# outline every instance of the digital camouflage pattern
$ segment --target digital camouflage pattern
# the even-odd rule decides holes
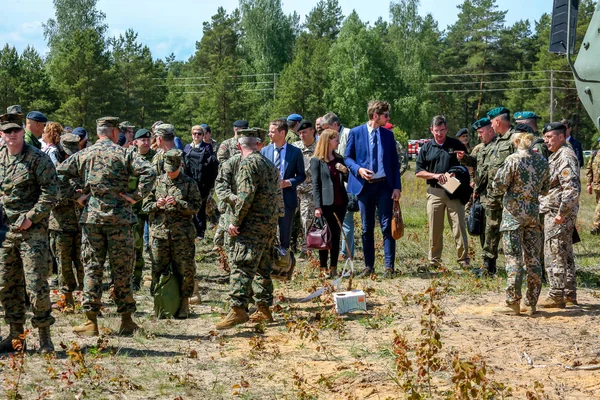
[[[50,326],[55,321],[51,314],[51,305],[48,281],[50,262],[47,226],[50,212],[57,200],[59,187],[54,165],[48,156],[32,146],[24,145],[22,152],[12,157],[5,146],[0,148],[0,195],[9,227],[5,240],[0,248],[0,301],[4,310],[6,324],[23,324],[25,320],[25,289],[29,295],[33,315],[32,324],[34,328]],[[31,219],[32,225],[27,231],[19,231],[20,227],[25,218]]]
[[[195,242],[196,232],[193,222],[193,218],[199,211],[202,201],[201,194],[195,181],[181,172],[176,179],[172,179],[166,174],[159,176],[153,190],[143,201],[143,210],[149,214],[152,258],[153,256],[152,279],[154,284],[158,283],[161,275],[168,274],[169,266],[173,267],[173,272],[180,282],[180,297],[191,297],[194,289],[195,263]],[[176,205],[168,204],[159,208],[157,204],[158,199],[167,197],[172,195],[176,201]]]
[[[232,307],[246,307],[250,299],[253,280],[255,284],[254,291],[256,304],[268,306],[272,305],[273,297],[273,284],[270,276],[272,265],[272,248],[277,229],[277,223],[283,200],[279,183],[279,173],[271,162],[263,156],[258,151],[254,151],[242,160],[236,179],[237,191],[237,199],[230,223],[239,229],[240,234],[231,238],[231,259],[233,266],[231,273],[231,290],[229,294]]]
[[[234,155],[240,153],[238,146],[238,142],[237,137],[233,137],[223,141],[219,147],[216,155],[220,165],[223,163]]]
[[[565,144],[549,157],[549,166],[550,172],[549,191],[547,195],[540,198],[540,212],[544,214],[544,231],[545,241],[544,246],[545,264],[549,286],[549,297],[560,300],[565,298],[575,300],[576,296],[575,264],[574,259],[572,237],[575,226],[579,205],[580,186],[579,163],[573,150]],[[564,221],[560,224],[556,223],[554,219],[557,215],[564,217]]]
[[[504,164],[498,171],[492,183],[492,192],[499,193],[504,193],[502,219],[500,230],[502,232],[507,276],[506,303],[511,304],[520,303],[524,267],[527,274],[526,304],[533,306],[537,304],[542,284],[540,252],[542,244],[542,228],[539,216],[539,195],[547,195],[549,187],[549,173],[548,162],[540,155],[531,150],[517,150],[517,152],[507,157]]]
[[[586,168],[586,173],[587,185],[591,187],[595,197],[597,205],[596,206],[593,217],[593,228],[596,230],[600,229],[600,157],[597,156],[597,150],[592,155],[588,161]]]
[[[316,139],[310,146],[305,146],[303,142],[301,141],[294,142],[292,145],[299,148],[302,152],[304,161],[306,180],[296,187],[299,203],[299,207],[300,219],[302,230],[301,234],[302,238],[301,242],[303,243],[314,218],[314,199],[312,195],[312,180],[310,168],[310,160],[314,153],[317,143]]]
[[[233,156],[220,165],[219,171],[215,183],[215,193],[219,201],[218,208],[221,213],[219,220],[217,231],[215,234],[214,241],[215,246],[229,248],[228,243],[228,234],[226,233],[229,226],[237,198],[237,193],[236,178],[242,158],[242,154],[238,153]]]
[[[85,311],[99,312],[102,306],[102,279],[104,271],[104,264],[108,255],[113,280],[115,301],[119,313],[134,312],[136,308],[131,289],[131,280],[135,256],[135,250],[132,225],[137,221],[130,204],[120,194],[127,194],[138,202],[149,193],[157,176],[152,166],[132,148],[126,149],[117,145],[107,138],[100,138],[95,144],[74,154],[58,166],[58,172],[62,179],[80,180],[84,190],[89,196],[80,218],[82,226],[82,258],[84,265],[84,300],[82,306]],[[139,177],[138,187],[133,191],[128,191],[129,176]]]

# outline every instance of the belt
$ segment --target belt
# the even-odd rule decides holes
[[[367,182],[372,184],[385,181],[386,179],[386,177],[380,177],[382,178],[378,178],[366,181]]]

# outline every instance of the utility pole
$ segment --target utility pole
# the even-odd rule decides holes
[[[554,122],[553,114],[554,116],[554,71],[550,69],[550,122]]]
[[[275,100],[276,96],[276,89],[277,77],[277,73],[273,73],[273,97]]]

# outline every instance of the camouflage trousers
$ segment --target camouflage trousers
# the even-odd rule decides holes
[[[273,302],[273,284],[271,279],[272,263],[273,239],[267,240],[263,243],[257,244],[242,243],[234,237],[231,241],[232,249],[230,253],[232,263],[231,278],[230,303],[231,307],[238,307],[245,308],[249,303],[253,292],[255,304],[260,305],[271,306]]]
[[[32,316],[32,324],[34,328],[46,327],[51,325],[56,321],[51,314],[51,307],[50,294],[48,282],[50,264],[50,257],[47,228],[35,223],[28,231],[8,231],[0,249],[0,301],[5,313],[5,320],[7,324],[24,324],[26,311],[25,302],[25,289],[30,297]]]
[[[64,231],[50,230],[49,233],[51,251],[56,260],[61,280],[61,293],[70,293],[77,289],[78,285],[83,286],[84,278],[84,271],[81,259],[81,231]]]
[[[153,255],[152,276],[153,282],[159,282],[161,275],[167,275],[170,269],[179,282],[180,292],[180,297],[192,297],[194,288],[194,280],[196,271],[195,258],[195,238],[196,234],[194,229],[186,235],[173,235],[168,240],[151,236],[151,251]]]
[[[108,256],[108,260],[111,270],[112,282],[114,286],[114,295],[118,313],[136,312],[136,303],[133,297],[131,283],[132,276],[135,259],[135,251],[132,225],[82,224],[82,258],[84,265],[84,299],[82,305],[85,311],[99,312],[102,307],[102,293],[104,266]]]
[[[138,221],[133,227],[134,240],[135,248],[135,263],[134,268],[133,279],[139,283],[141,280],[145,263],[143,254],[144,248],[144,226],[148,219],[148,215],[144,214],[137,214],[136,216]]]
[[[600,228],[600,190],[598,190],[594,189],[595,198],[597,203],[593,217],[593,228],[596,229]]]
[[[549,297],[556,299],[576,299],[576,268],[574,260],[572,237],[578,211],[577,208],[574,212],[566,217],[562,224],[556,224],[554,221],[555,214],[551,213],[544,214],[544,229],[545,241],[544,245],[545,265],[548,278],[549,290]]]
[[[220,213],[218,224],[213,241],[214,245],[220,248],[224,248],[226,239],[228,238],[227,231],[229,224],[229,216],[228,211]]]
[[[498,250],[501,234],[499,229],[502,218],[502,206],[498,207],[487,205],[485,205],[485,219],[486,223],[485,228],[483,250],[483,257],[494,259],[498,258]]]
[[[542,283],[541,279],[540,250],[542,246],[542,229],[540,225],[530,227],[523,227],[515,230],[502,232],[505,258],[505,264],[507,276],[506,303],[511,304],[519,303],[522,297],[521,291],[523,280],[523,274],[526,273],[527,279],[526,281],[527,285],[525,305],[536,305],[540,294]]]
[[[315,217],[314,212],[315,214],[314,199],[311,192],[310,194],[299,194],[298,197],[301,222],[303,238],[303,244],[306,240],[306,236],[308,232]]]

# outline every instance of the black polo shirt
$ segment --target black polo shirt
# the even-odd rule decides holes
[[[434,139],[424,144],[419,152],[416,164],[416,173],[423,171],[434,173],[444,173],[448,172],[450,168],[461,165],[455,152],[467,150],[464,144],[456,138],[446,137],[445,142],[441,145],[437,144]],[[428,178],[427,183],[431,186],[437,186],[437,180]]]

